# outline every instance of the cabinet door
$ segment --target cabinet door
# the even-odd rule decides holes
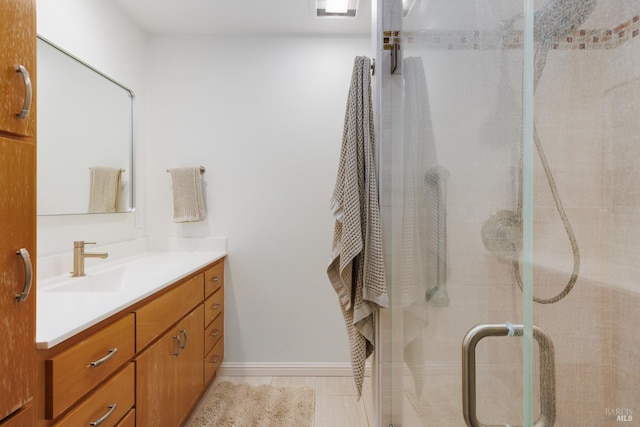
[[[203,389],[204,385],[203,380],[203,373],[204,367],[202,355],[204,350],[204,337],[202,327],[204,319],[204,306],[201,304],[188,316],[179,323],[179,332],[187,337],[186,343],[181,350],[179,357],[179,370],[177,386],[178,410],[179,420],[182,422],[187,415]]]
[[[20,142],[0,137],[0,311],[2,319],[0,323],[0,335],[2,342],[0,349],[0,420],[32,400],[35,386],[35,218],[35,145],[28,143]],[[34,284],[28,297],[21,303],[15,298],[22,293],[25,287],[28,266],[16,252],[23,248],[30,253],[29,259],[32,264],[32,280]]]
[[[202,324],[204,320],[204,310],[201,303],[197,308],[171,328],[157,341],[146,349],[136,360],[136,425],[153,427],[178,426],[183,421],[203,389],[203,361],[202,357],[204,337],[202,331]]]
[[[35,106],[36,95],[35,91],[36,73],[36,37],[35,0],[0,0],[0,74],[0,129],[9,133],[22,136],[35,136],[36,121]],[[27,106],[25,102],[29,97],[31,101],[31,110],[25,117],[21,118],[17,115]],[[24,73],[17,72],[18,66],[22,66],[29,75],[29,79]],[[28,86],[30,82],[31,92],[30,97]]]
[[[176,392],[175,387],[178,376],[179,342],[179,335],[172,328],[157,341],[149,347],[135,360],[136,364],[136,425],[154,427],[177,426]]]

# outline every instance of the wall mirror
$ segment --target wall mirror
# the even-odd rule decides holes
[[[129,212],[133,209],[133,92],[94,68],[38,35],[37,54],[37,133],[37,178],[38,192],[37,209],[38,215],[48,215]]]

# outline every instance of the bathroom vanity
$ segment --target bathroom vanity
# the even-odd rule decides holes
[[[186,421],[220,365],[224,355],[224,253],[180,252],[167,252],[144,255],[109,268],[88,273],[88,277],[45,282],[40,290],[37,333],[38,367],[37,427],[54,426],[67,427],[85,425],[116,426],[180,426]]]

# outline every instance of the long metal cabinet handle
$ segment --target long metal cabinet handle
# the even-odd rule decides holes
[[[186,329],[183,328],[182,330],[181,328],[179,332],[184,336],[184,343],[182,344],[181,345],[179,341],[179,348],[184,350],[187,344],[187,333]]]
[[[15,253],[22,258],[24,264],[25,272],[25,278],[24,285],[22,293],[16,295],[16,300],[20,303],[26,300],[29,295],[33,280],[33,270],[32,265],[29,253],[26,248],[22,248]]]
[[[20,112],[16,114],[19,119],[23,119],[26,118],[30,111],[32,100],[32,93],[33,95],[32,85],[29,73],[26,68],[22,65],[16,65],[16,72],[21,74],[23,78],[25,86],[25,95],[23,104],[22,108]]]
[[[115,403],[108,406],[109,409],[107,413],[99,419],[93,422],[90,422],[89,425],[91,427],[97,427],[99,426],[111,416],[116,409],[117,408],[117,404]]]
[[[173,339],[177,341],[177,345],[178,345],[176,352],[172,353],[173,356],[178,356],[180,353],[182,348],[183,348],[181,344],[181,340],[179,335],[175,335],[174,337],[173,335]]]
[[[462,363],[463,415],[468,427],[490,427],[478,421],[476,413],[476,383],[475,350],[477,343],[485,337],[518,336],[523,336],[523,325],[503,324],[489,324],[477,325],[466,334],[463,341]],[[534,422],[534,427],[553,427],[556,417],[555,392],[555,361],[553,344],[549,336],[540,328],[533,326],[533,336],[539,345],[540,369],[540,399],[541,413],[539,418]]]
[[[91,367],[98,367],[103,364],[110,359],[116,354],[118,350],[117,348],[114,348],[109,350],[107,355],[100,359],[96,361],[90,362],[89,365]]]

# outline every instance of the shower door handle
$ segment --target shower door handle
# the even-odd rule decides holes
[[[485,324],[474,326],[465,336],[463,342],[462,363],[463,415],[468,427],[491,427],[478,421],[476,413],[476,384],[475,351],[478,342],[486,337],[517,336],[523,336],[523,325],[502,324]],[[554,349],[551,338],[540,328],[533,326],[533,336],[539,345],[540,369],[540,395],[541,416],[534,422],[534,427],[553,427],[556,417],[555,394],[555,372]]]

